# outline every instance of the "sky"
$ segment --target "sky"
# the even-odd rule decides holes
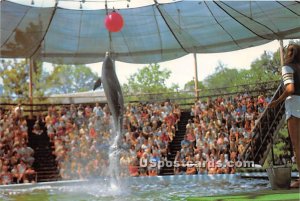
[[[245,69],[249,69],[252,62],[259,58],[266,51],[275,52],[279,47],[279,41],[276,40],[267,44],[246,49],[223,53],[197,54],[198,78],[199,81],[203,81],[206,77],[214,73],[216,67],[217,67],[219,62],[225,64],[228,68]],[[194,67],[195,67],[193,54],[190,54],[183,57],[173,60],[165,62],[159,63],[160,66],[163,70],[165,68],[171,71],[171,75],[166,84],[170,87],[174,83],[179,85],[180,89],[183,89],[184,84],[194,79],[195,74]],[[148,64],[131,64],[119,62],[116,62],[116,72],[120,82],[122,84],[126,83],[129,77],[140,69]],[[102,63],[96,63],[94,64],[90,64],[88,65],[93,71],[98,73],[98,75],[101,75],[101,71]],[[288,44],[288,41],[284,41],[284,45]]]

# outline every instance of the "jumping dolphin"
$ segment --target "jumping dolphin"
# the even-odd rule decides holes
[[[115,69],[114,63],[111,58],[109,52],[107,52],[102,67],[102,76],[101,74],[102,83],[107,100],[110,111],[112,115],[115,127],[117,137],[115,139],[113,146],[115,146],[115,148],[119,148],[121,141],[122,130],[123,120],[124,102],[121,87],[116,74]]]

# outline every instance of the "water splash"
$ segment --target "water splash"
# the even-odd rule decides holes
[[[116,132],[116,134],[112,140],[113,141],[109,149],[109,174],[110,184],[111,190],[116,192],[117,193],[119,192],[121,188],[120,175],[120,150],[118,145],[120,136],[119,132]]]

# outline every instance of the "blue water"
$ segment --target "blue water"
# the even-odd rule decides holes
[[[191,197],[197,197],[215,195],[220,195],[244,192],[251,192],[270,188],[268,180],[256,179],[244,179],[236,175],[199,175],[187,176],[173,176],[143,177],[122,179],[118,185],[119,186],[111,186],[109,181],[103,178],[89,181],[74,181],[56,182],[22,185],[13,185],[0,188],[0,200],[9,201],[81,201],[112,201],[138,201],[142,200],[149,201],[155,201],[160,200],[164,201],[171,200],[185,200]]]

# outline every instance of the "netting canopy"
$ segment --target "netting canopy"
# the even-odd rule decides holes
[[[44,61],[55,63],[77,64],[82,63],[94,63],[102,60],[106,51],[111,51],[113,56],[116,60],[131,63],[148,63],[159,62],[174,59],[190,53],[211,53],[231,51],[263,44],[276,39],[295,39],[300,38],[300,3],[296,1],[207,1],[183,0],[165,4],[156,3],[142,7],[119,9],[118,12],[123,16],[125,24],[120,32],[110,34],[105,28],[104,21],[107,11],[106,9],[88,10],[78,10],[62,8],[55,2],[52,7],[42,7],[23,5],[8,1],[1,1],[1,58],[24,58],[37,57]]]

